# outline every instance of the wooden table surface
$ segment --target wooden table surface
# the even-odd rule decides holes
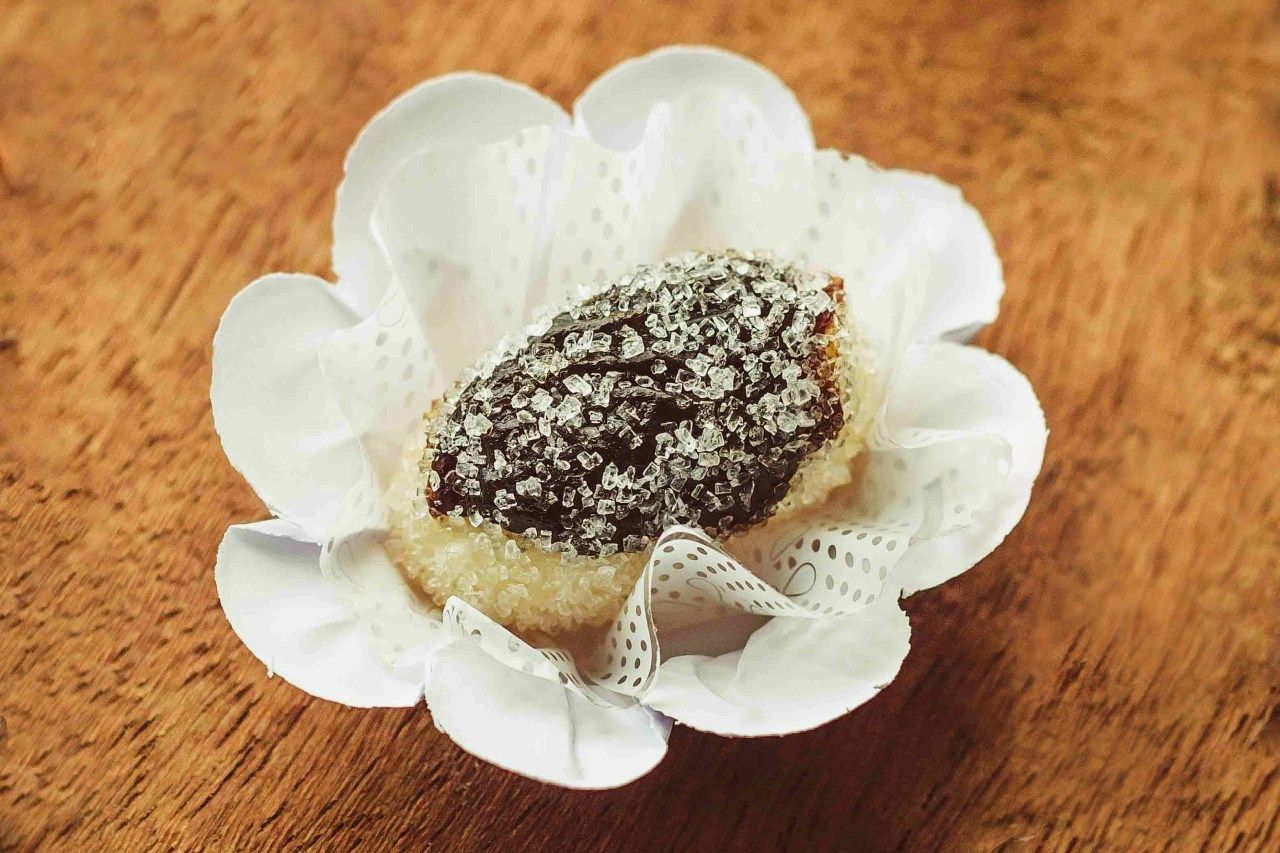
[[[824,849],[1278,849],[1280,843],[1280,9],[1274,1],[966,3],[572,3],[473,0],[440,4],[101,2],[0,0],[0,848],[274,847],[302,845],[480,849],[493,845]],[[789,82],[811,115],[818,143],[939,175],[959,185],[986,216],[1005,264],[1008,288],[1000,321],[977,341],[1020,366],[1038,389],[1052,430],[1046,462],[1024,522],[995,554],[955,582],[908,600],[914,648],[897,680],[867,706],[815,732],[780,739],[726,740],[676,728],[665,763],[621,791],[578,794],[535,784],[472,759],[435,730],[425,709],[357,711],[309,698],[266,672],[230,631],[212,583],[215,548],[229,523],[264,517],[264,508],[222,457],[208,405],[210,336],[232,293],[273,269],[329,273],[330,218],[343,155],[361,125],[395,94],[428,75],[474,67],[528,82],[568,105],[589,80],[619,60],[671,41],[719,43],[762,60]]]

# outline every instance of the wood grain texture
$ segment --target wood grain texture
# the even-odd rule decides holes
[[[490,846],[935,849],[1275,849],[1280,846],[1280,10],[1274,0],[840,3],[464,1],[435,4],[0,1],[0,848],[327,847],[482,849]],[[356,711],[309,698],[266,673],[230,631],[217,605],[211,566],[226,525],[265,516],[262,505],[226,463],[212,429],[207,398],[211,333],[233,292],[273,269],[329,274],[330,214],[344,152],[363,123],[396,93],[430,74],[475,67],[521,80],[568,104],[590,79],[620,59],[672,41],[718,43],[774,67],[809,110],[819,142],[957,182],[988,219],[1007,271],[1002,319],[978,341],[1016,363],[1037,386],[1052,429],[1045,468],[1024,522],[995,554],[955,582],[908,600],[914,649],[898,679],[865,708],[814,732],[781,739],[725,740],[676,729],[664,764],[622,791],[583,794],[542,787],[471,759],[435,730],[425,710]]]

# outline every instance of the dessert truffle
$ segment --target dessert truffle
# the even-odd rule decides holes
[[[552,634],[605,622],[613,617],[642,570],[652,544],[671,524],[688,524],[723,539],[820,501],[830,490],[849,481],[869,414],[864,398],[870,365],[846,316],[841,279],[759,255],[729,252],[687,254],[635,270],[530,327],[520,339],[495,352],[428,412],[388,496],[393,521],[388,549],[403,571],[440,603],[455,594],[511,628]]]

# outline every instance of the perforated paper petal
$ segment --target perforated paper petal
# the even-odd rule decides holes
[[[651,563],[654,618],[659,628],[685,620],[674,612],[711,606],[731,608],[758,616],[806,619],[856,613],[875,600],[883,584],[883,575],[866,573],[851,555],[860,547],[856,535],[876,528],[851,526],[847,535],[842,530],[825,528],[815,534],[806,523],[786,530],[804,530],[803,536],[777,550],[753,570],[728,553],[722,545],[696,531],[679,527],[669,529],[655,546]],[[815,536],[844,537],[839,552]],[[773,540],[781,533],[764,527],[761,534]]]
[[[1043,413],[1028,380],[1002,358],[975,348],[942,343],[916,350],[912,370],[905,372],[895,387],[889,403],[888,418],[902,429],[928,428],[999,438],[1008,449],[1008,469],[976,510],[951,499],[942,504],[947,511],[970,515],[971,522],[913,545],[895,571],[895,578],[907,594],[934,586],[968,569],[993,550],[1005,537],[1025,512],[1033,484],[1043,462],[1047,432]],[[955,455],[955,465],[963,465],[966,457]]]
[[[426,408],[447,388],[443,372],[398,282],[393,280],[376,309],[358,324],[331,335],[320,347],[320,359],[330,383],[332,394],[346,418],[379,482],[384,488],[393,475],[412,430],[420,424]]]
[[[650,249],[658,259],[689,250],[721,250],[727,248],[772,251],[799,261],[785,250],[794,244],[808,215],[802,189],[812,168],[808,153],[799,153],[762,128],[766,120],[754,102],[738,93],[711,90],[686,96],[667,104],[657,117],[669,122],[664,137],[646,136],[646,147],[661,141],[667,180],[659,184],[668,196],[645,210],[649,232],[662,236]]]
[[[670,527],[656,543],[641,578],[616,619],[592,645],[583,662],[583,672],[596,685],[628,695],[646,697],[660,669],[662,638],[672,631],[679,649],[699,644],[712,649],[723,638],[716,633],[739,630],[742,621],[725,617],[735,614],[764,618],[811,620],[859,613],[884,596],[887,574],[907,545],[909,531],[885,526],[885,516],[879,524],[870,520],[844,522],[848,526],[815,528],[806,523],[784,528],[803,531],[803,536],[775,550],[767,560],[755,554],[754,571],[727,552],[723,546],[701,532],[687,527]],[[768,543],[788,534],[766,527],[761,539]]]
[[[624,708],[600,707],[558,683],[513,669],[494,659],[465,637],[443,647],[431,657],[425,695],[436,725],[464,749],[482,759],[530,777],[573,788],[606,788],[620,786],[648,772],[664,756],[670,723],[639,704]]]
[[[587,640],[587,648],[581,656],[583,672],[591,682],[601,688],[629,697],[641,696],[651,685],[659,663],[659,650],[656,630],[652,617],[651,586],[655,562],[652,558],[614,620],[597,636]]]
[[[820,516],[773,531],[763,531],[756,537],[773,544],[757,563],[757,573],[787,598],[793,606],[805,609],[814,616],[849,615],[871,605],[884,595],[888,576],[908,549],[911,535],[919,526],[919,507],[904,502],[875,513],[864,506],[850,509],[828,523],[822,523]],[[794,539],[787,538],[790,531],[797,534]]]
[[[892,372],[904,349],[916,338],[914,332],[925,309],[933,261],[922,234],[913,226],[919,213],[910,198],[903,195],[901,185],[883,179],[881,169],[861,158],[827,150],[816,152],[805,189],[804,206],[797,216],[804,226],[801,238],[787,249],[793,255],[804,255],[812,265],[843,277],[845,300],[849,316],[876,355],[878,379],[881,384],[892,381]]]
[[[214,336],[211,397],[215,425],[229,460],[273,512],[294,522],[317,542],[336,514],[341,498],[356,479],[362,466],[359,446],[322,373],[317,351],[330,335],[355,323],[359,317],[338,298],[333,287],[318,278],[297,274],[273,274],[251,283],[231,301]]]
[[[451,146],[429,150],[410,158],[391,176],[372,218],[375,232],[408,303],[424,329],[435,361],[449,383],[506,335],[527,323],[530,303],[539,301],[550,224],[549,187],[558,173],[564,134],[544,128],[527,130],[504,141],[481,147]]]
[[[809,162],[762,129],[765,120],[753,103],[739,92],[711,89],[657,106],[637,143],[624,151],[609,150],[590,140],[570,139],[566,141],[554,203],[554,224],[547,267],[547,292],[552,303],[564,300],[580,285],[602,283],[645,263],[693,249],[721,249],[725,247],[764,247],[785,240],[799,228],[791,190]]]
[[[586,89],[574,106],[575,124],[594,140],[617,150],[631,148],[642,134],[650,112],[654,106],[700,90],[710,90],[735,93],[750,100],[765,118],[770,131],[793,150],[804,152],[813,150],[812,135],[807,117],[791,90],[769,70],[742,56],[709,46],[671,46],[619,64],[601,76]]]
[[[387,527],[387,513],[380,483],[372,466],[366,463],[362,476],[344,497],[338,516],[326,535],[319,554],[319,570],[346,603],[355,621],[355,630],[362,631],[369,646],[387,666],[398,669],[423,657],[425,650],[442,641],[440,613],[437,608],[408,583],[381,547]]]
[[[363,313],[370,311],[380,302],[390,272],[369,231],[371,215],[389,176],[410,156],[431,147],[446,145],[476,146],[510,137],[522,128],[539,126],[568,127],[569,119],[557,103],[526,87],[498,77],[476,73],[460,73],[429,80],[400,95],[372,119],[357,138],[346,158],[344,178],[338,189],[334,215],[333,265],[344,294]]]
[[[470,639],[486,654],[513,670],[558,684],[601,707],[628,706],[635,703],[633,699],[589,682],[581,674],[572,653],[565,649],[556,647],[535,648],[461,599],[452,596],[443,610],[443,626],[450,636]]]
[[[312,695],[356,707],[409,706],[420,700],[425,645],[417,656],[402,659],[397,666],[389,666],[375,648],[342,588],[321,576],[318,546],[299,539],[305,535],[297,527],[279,519],[229,527],[219,549],[215,575],[220,600],[231,626],[267,670]]]
[[[548,199],[554,227],[549,229],[544,285],[534,285],[529,296],[529,303],[559,304],[569,299],[579,287],[604,282],[636,266],[640,258],[651,257],[665,236],[664,218],[669,218],[675,203],[668,188],[673,180],[667,121],[651,129],[642,144],[628,152],[611,151],[588,139],[566,138],[561,143],[554,194]]]
[[[990,234],[980,215],[963,197],[957,188],[932,176],[901,170],[882,170],[877,173],[880,181],[892,188],[899,198],[911,200],[913,212],[910,228],[922,237],[924,246],[930,257],[925,308],[914,330],[915,340],[946,338],[963,343],[996,318],[1004,288],[1002,268]]]
[[[717,734],[747,736],[785,734],[810,729],[838,717],[870,699],[895,676],[909,649],[910,624],[894,599],[887,598],[855,615],[814,620],[775,618],[753,633],[742,650],[717,656],[689,655],[664,660],[654,687],[643,697],[646,704],[688,726]]]

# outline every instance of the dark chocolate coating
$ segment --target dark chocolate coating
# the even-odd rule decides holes
[[[593,555],[644,549],[671,523],[690,524],[722,537],[770,517],[802,461],[839,433],[844,418],[835,373],[837,317],[841,307],[840,281],[748,255],[689,255],[641,270],[556,316],[546,329],[461,389],[451,410],[434,425],[424,466],[431,512],[493,521],[544,546]]]

